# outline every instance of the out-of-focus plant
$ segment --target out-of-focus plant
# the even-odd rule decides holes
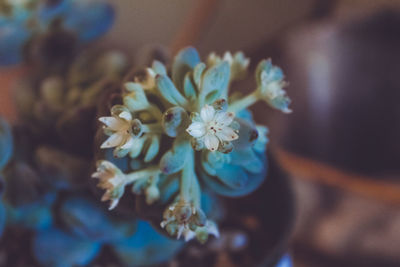
[[[4,193],[0,202],[0,230],[6,243],[13,229],[23,229],[29,233],[25,241],[31,242],[33,256],[37,262],[44,266],[73,266],[90,264],[99,254],[104,246],[111,248],[120,261],[127,265],[132,266],[148,262],[157,263],[172,257],[182,247],[182,243],[168,238],[158,233],[148,224],[138,219],[136,215],[119,212],[110,213],[96,200],[97,196],[92,189],[90,175],[93,165],[93,136],[95,132],[96,113],[98,103],[102,101],[102,95],[113,88],[122,78],[130,66],[129,60],[122,52],[111,51],[91,51],[79,53],[60,69],[50,70],[47,65],[39,64],[31,74],[20,81],[14,90],[17,109],[19,116],[19,123],[12,128],[0,119],[0,160],[1,182],[4,187]],[[136,255],[133,263],[130,255]],[[146,250],[146,254],[141,253]]]
[[[42,0],[2,0],[0,3],[0,66],[5,66],[15,64],[22,61],[26,48],[30,43],[34,39],[56,29],[69,32],[79,43],[85,43],[101,36],[110,28],[114,20],[114,9],[104,0],[56,0],[52,1]]]
[[[255,123],[248,107],[260,100],[274,108],[289,114],[290,101],[283,88],[285,87],[284,76],[280,68],[272,65],[271,60],[264,60],[259,63],[255,73],[256,89],[248,95],[230,94],[229,89],[231,83],[246,76],[250,60],[240,52],[235,54],[227,53],[222,57],[213,53],[207,59],[206,63],[202,62],[196,50],[190,47],[180,51],[173,61],[170,74],[162,62],[154,61],[151,67],[138,72],[125,82],[121,90],[122,102],[111,107],[111,116],[98,118],[103,125],[103,133],[109,137],[101,144],[101,149],[113,149],[114,157],[129,160],[129,169],[123,170],[108,160],[99,160],[93,177],[99,180],[98,186],[106,191],[101,200],[110,202],[110,209],[114,209],[129,186],[134,194],[144,195],[146,204],[142,209],[154,209],[156,214],[160,207],[164,207],[163,215],[159,212],[159,224],[172,236],[188,240],[195,238],[204,243],[210,234],[218,237],[219,233],[216,223],[207,217],[200,200],[205,188],[217,194],[225,196],[242,196],[255,190],[265,178],[267,166],[265,151],[268,140],[266,127]]]

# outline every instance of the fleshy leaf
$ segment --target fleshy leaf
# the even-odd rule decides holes
[[[200,175],[205,183],[205,185],[211,189],[216,193],[225,196],[235,197],[247,195],[257,189],[264,180],[266,176],[267,167],[267,163],[266,158],[264,154],[257,155],[263,164],[264,168],[260,172],[256,174],[248,172],[242,167],[228,163],[223,165],[222,167],[216,169],[216,176],[210,175],[204,172],[201,172]],[[229,155],[235,154],[235,150],[233,150]],[[240,173],[243,177],[235,174]],[[232,171],[235,170],[236,172]]]
[[[150,142],[148,147],[144,158],[144,162],[149,162],[153,160],[157,155],[159,151],[160,143],[160,136],[158,135],[154,135],[149,138],[149,142]]]
[[[175,137],[186,128],[189,122],[189,117],[187,113],[182,107],[177,107],[177,106],[169,109],[163,114],[162,121],[162,125],[164,129],[166,134],[171,137]]]
[[[149,107],[149,103],[147,99],[146,95],[141,85],[137,83],[131,82],[129,82],[124,85],[128,93],[124,96],[123,101],[125,106],[126,106],[131,112],[144,110]]]
[[[201,86],[200,97],[204,99],[206,104],[210,104],[222,96],[226,93],[229,82],[230,76],[230,67],[228,62],[224,61],[207,70],[204,75]]]
[[[190,73],[188,73],[185,75],[184,82],[184,86],[183,84],[184,90],[184,94],[186,98],[192,101],[193,101],[196,99],[197,93],[195,87],[192,82],[190,77]]]
[[[43,266],[65,267],[80,266],[86,266],[93,260],[100,251],[100,247],[99,243],[94,242],[82,239],[54,228],[50,228],[36,233],[36,235],[33,240],[33,252],[36,259]]]
[[[192,47],[187,47],[179,52],[175,58],[172,67],[172,79],[173,81],[176,85],[179,90],[183,91],[183,81],[185,76],[187,72],[191,71],[200,61],[200,58],[198,53],[196,49]]]
[[[162,75],[167,75],[167,71],[164,65],[164,64],[157,60],[154,60],[152,66],[153,71],[157,74]]]
[[[202,75],[206,67],[206,65],[205,64],[201,62],[202,63],[197,64],[194,69],[193,72],[193,76],[194,82],[198,89],[202,88],[201,87],[201,85]]]
[[[0,203],[0,238],[1,238],[6,222],[6,211],[2,202],[1,200]]]
[[[170,174],[175,173],[183,168],[184,164],[185,164],[188,153],[189,152],[191,148],[190,143],[185,141],[183,142],[182,143],[179,139],[175,141],[172,149],[166,152],[161,159],[160,163],[160,167],[161,171],[165,174]]]
[[[170,103],[174,105],[186,106],[187,105],[187,101],[178,90],[175,86],[171,79],[166,75],[158,75],[157,74],[156,79],[157,88],[161,95]]]
[[[138,223],[138,227],[137,232],[128,239],[124,241],[113,244],[113,250],[125,266],[146,266],[155,265],[170,260],[182,247],[184,243],[179,241],[173,240],[160,234],[147,222],[139,220]]]
[[[0,170],[6,165],[12,155],[13,151],[13,139],[11,129],[7,122],[3,119],[0,116]]]
[[[119,220],[113,216],[107,211],[103,210],[97,202],[94,202],[82,197],[70,197],[62,203],[60,211],[60,217],[63,222],[70,231],[78,236],[92,241],[107,242],[121,240],[133,234],[135,229],[135,224],[133,220],[132,222]]]

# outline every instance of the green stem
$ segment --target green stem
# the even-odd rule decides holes
[[[237,113],[244,109],[245,109],[250,106],[257,102],[259,99],[259,97],[257,91],[254,91],[254,92],[240,99],[235,101],[229,105],[228,110],[229,111]]]
[[[134,182],[140,179],[149,178],[151,177],[156,176],[161,173],[158,166],[153,166],[142,170],[133,172],[125,175],[126,179],[126,184],[129,184]]]
[[[159,123],[152,123],[150,124],[143,124],[142,127],[143,133],[161,133],[163,132],[163,128],[161,124]]]
[[[193,203],[196,209],[200,209],[201,207],[201,190],[199,182],[197,177],[195,173],[193,173],[193,181],[191,191],[192,195]]]
[[[193,179],[194,175],[195,177],[194,170],[194,153],[193,149],[189,149],[189,151],[187,154],[186,159],[186,163],[182,171],[180,185],[180,194],[181,200],[186,202],[190,202],[191,198],[191,191]]]

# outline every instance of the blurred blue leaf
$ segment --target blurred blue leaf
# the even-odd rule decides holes
[[[192,47],[189,47],[182,49],[176,56],[173,63],[172,68],[172,80],[179,90],[183,91],[183,84],[184,78],[187,72],[192,70],[199,62],[200,64],[200,57],[196,49]]]
[[[291,267],[293,266],[292,261],[289,255],[290,254],[285,254],[280,260],[276,266],[277,267]]]
[[[0,66],[7,66],[15,64],[21,61],[23,57],[23,50],[24,46],[28,40],[31,36],[31,32],[21,24],[17,22],[8,20],[10,21],[3,21],[0,25]]]
[[[214,164],[215,168],[215,177],[210,175],[205,172],[201,172],[201,176],[206,185],[216,193],[225,196],[235,197],[247,195],[257,189],[264,180],[266,176],[267,168],[267,162],[265,154],[260,154],[254,153],[257,158],[257,165],[261,162],[263,163],[263,167],[259,173],[254,173],[248,172],[246,168],[242,166],[242,163],[238,164],[238,163],[235,159],[235,162],[230,162],[219,165]],[[234,158],[239,157],[234,153],[238,153],[234,150],[229,154]]]
[[[13,151],[13,139],[11,129],[7,122],[3,119],[0,116],[0,170],[6,165],[12,155]]]
[[[64,24],[66,28],[78,33],[79,39],[85,42],[95,39],[106,33],[111,27],[113,23],[115,18],[115,14],[114,10],[111,5],[108,4],[104,1],[78,1],[74,0],[71,8],[64,19]]]
[[[117,241],[126,238],[134,233],[135,229],[135,221],[125,221],[119,220],[113,216],[106,210],[102,209],[98,202],[94,202],[82,197],[78,197],[74,196],[67,199],[61,206],[60,215],[62,220],[70,231],[80,237],[95,241],[104,242]]]
[[[55,194],[48,193],[43,199],[36,201],[32,203],[21,205],[16,207],[9,205],[6,206],[7,210],[7,224],[15,224],[31,229],[46,229],[51,225],[53,221],[53,217],[52,213],[51,206],[55,199]]]
[[[6,211],[4,206],[2,202],[0,200],[0,236],[1,238],[6,222]]]
[[[125,266],[146,266],[161,263],[170,260],[182,247],[184,243],[183,242],[170,239],[156,232],[152,226],[148,222],[142,221],[138,221],[137,232],[130,238],[124,241],[120,242],[114,244],[113,249],[118,257]]]
[[[37,232],[33,240],[33,252],[35,257],[40,264],[44,266],[59,267],[70,267],[80,265],[87,265],[95,258],[100,250],[101,246],[97,243],[78,238],[54,228],[53,228]]]

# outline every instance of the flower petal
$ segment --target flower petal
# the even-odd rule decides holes
[[[121,149],[130,149],[134,144],[135,139],[130,136],[129,138],[128,136],[128,140],[121,146]]]
[[[223,141],[232,141],[238,139],[239,136],[238,135],[232,128],[228,127],[223,127],[222,130],[217,132],[216,134],[219,139]]]
[[[100,117],[99,120],[101,122],[106,126],[111,129],[115,131],[116,131],[122,127],[123,124],[124,123],[119,120],[113,117]]]
[[[127,121],[131,121],[132,120],[132,116],[130,112],[126,111],[122,111],[119,115],[119,117]]]
[[[193,122],[186,130],[190,135],[196,138],[198,138],[204,136],[206,132],[206,127],[204,123],[200,122]]]
[[[215,118],[214,119],[216,123],[221,126],[229,126],[232,122],[235,116],[236,115],[232,112],[218,112],[215,116]]]
[[[107,148],[115,147],[120,145],[123,140],[123,136],[121,134],[117,133],[116,133],[112,135],[111,135],[101,146],[102,149]]]
[[[219,145],[219,141],[217,137],[215,135],[211,134],[206,134],[204,140],[205,145],[207,148],[208,149],[212,151],[216,151],[217,150]]]
[[[201,115],[202,120],[206,123],[207,123],[214,119],[215,111],[215,110],[212,106],[208,105],[205,105],[201,110],[200,117]]]

